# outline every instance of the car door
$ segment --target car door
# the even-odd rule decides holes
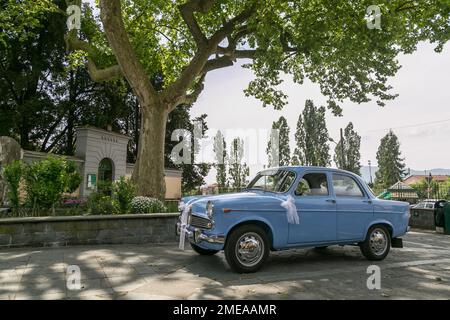
[[[368,196],[358,181],[353,177],[344,173],[332,173],[333,190],[336,201],[337,223],[337,240],[360,240],[364,239],[367,225],[373,214],[373,206],[372,201]]]
[[[303,174],[297,183],[294,193],[295,202],[299,219],[299,224],[289,224],[288,244],[301,244],[323,242],[332,241],[336,240],[336,207],[335,200],[331,194],[331,177],[327,172],[321,171],[308,171]]]

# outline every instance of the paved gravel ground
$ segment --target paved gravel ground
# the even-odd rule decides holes
[[[222,253],[209,257],[199,256],[190,250],[180,251],[175,244],[159,246],[152,245],[86,246],[59,248],[28,248],[0,250],[0,299],[190,299],[450,299],[450,236],[413,231],[404,236],[404,249],[392,249],[388,257],[377,264],[381,269],[381,290],[369,290],[366,285],[368,276],[367,267],[373,264],[362,257],[358,248],[333,246],[325,250],[305,249],[272,253],[268,262],[262,270],[254,274],[240,275],[232,272],[227,266]],[[68,290],[66,284],[66,270],[69,265],[78,265],[81,271],[81,290]]]

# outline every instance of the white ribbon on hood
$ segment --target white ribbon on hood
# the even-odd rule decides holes
[[[188,219],[188,214],[192,207],[192,204],[184,204],[184,202],[180,202],[179,207],[179,209],[183,211],[182,212],[180,220],[181,225],[180,226],[180,236],[179,247],[181,250],[185,250],[185,245],[186,231]]]
[[[286,209],[286,213],[288,222],[290,224],[299,224],[299,217],[297,211],[297,209],[295,203],[295,199],[291,196],[293,195],[288,195],[287,199],[286,200],[281,202],[281,206]]]
[[[182,211],[180,222],[180,236],[179,247],[181,250],[185,250],[185,246],[186,230],[188,223],[188,216],[193,204],[196,200],[190,201],[186,204],[184,202],[180,202],[179,206],[179,210]],[[286,213],[287,219],[289,224],[299,224],[299,218],[297,210],[295,203],[295,199],[291,196],[293,195],[289,195],[285,201],[281,201],[281,206],[286,209]],[[279,200],[279,198],[275,198]]]

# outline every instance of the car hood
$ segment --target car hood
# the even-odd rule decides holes
[[[225,208],[239,210],[250,210],[261,209],[278,211],[283,209],[280,205],[282,201],[286,200],[287,195],[261,191],[255,191],[247,191],[235,193],[216,195],[198,196],[186,197],[182,198],[182,202],[186,205],[192,205],[192,212],[201,216],[206,215],[206,205],[209,200],[213,203],[215,212],[221,211]]]

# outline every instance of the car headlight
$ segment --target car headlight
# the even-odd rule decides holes
[[[206,205],[206,210],[207,216],[211,219],[213,215],[213,210],[214,206],[212,202],[210,201],[208,201]]]

